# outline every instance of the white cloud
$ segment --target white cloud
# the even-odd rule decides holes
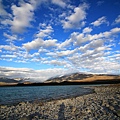
[[[71,44],[72,40],[71,37],[70,39],[68,39],[63,42],[59,44],[58,44],[57,48],[60,49],[65,49]]]
[[[57,46],[57,42],[56,44],[57,40],[55,39],[48,39],[50,40],[45,40],[44,42],[44,46],[50,48],[48,47],[53,47],[53,48]]]
[[[42,45],[43,47],[43,40],[39,38],[36,39],[30,42],[23,44],[23,46],[25,49],[29,51],[30,50],[35,49],[39,49]]]
[[[85,37],[85,34],[77,32],[73,32],[71,35],[71,39],[72,39],[74,45],[79,46],[81,44],[86,42],[90,40],[88,36],[86,35]]]
[[[10,45],[0,45],[0,49],[2,49],[10,51],[16,51],[19,47],[16,46],[12,44]]]
[[[65,7],[66,5],[66,3],[62,0],[52,0],[52,3],[57,5],[61,7]]]
[[[53,39],[44,40],[41,38],[37,38],[30,42],[23,44],[23,47],[27,50],[32,50],[36,49],[39,51],[32,54],[26,52],[15,54],[13,55],[17,55],[17,59],[16,62],[37,62],[43,64],[50,64],[56,66],[62,66],[65,68],[74,68],[78,70],[81,70],[86,69],[92,71],[93,71],[92,68],[93,70],[96,64],[97,66],[97,67],[96,69],[98,73],[98,68],[102,68],[100,70],[100,72],[104,69],[97,64],[99,63],[100,65],[102,61],[103,62],[103,64],[108,63],[110,63],[105,61],[108,61],[104,59],[104,61],[101,60],[102,57],[104,57],[108,56],[107,52],[108,52],[113,48],[111,48],[114,44],[108,43],[109,42],[110,42],[112,36],[112,39],[114,39],[114,34],[116,39],[116,34],[119,34],[120,32],[120,28],[114,28],[109,31],[106,31],[102,33],[96,34],[91,35],[89,32],[89,28],[88,27],[88,32],[86,35],[86,31],[85,33],[73,32],[70,36],[70,38],[65,40],[64,42],[58,43],[58,41]],[[71,49],[67,49],[70,47],[71,47]],[[118,64],[116,61],[115,64]],[[83,30],[84,32],[85,30],[85,29]],[[19,60],[18,58],[19,55]]]
[[[10,35],[4,32],[3,35],[7,38],[9,39],[7,40],[13,40],[11,41],[16,40],[18,39],[17,35]]]
[[[6,6],[4,6],[2,0],[0,0],[0,24],[5,25],[6,25],[10,24],[10,20],[12,17],[12,15],[6,11]]]
[[[69,50],[58,52],[57,51],[57,56],[60,57],[68,56],[75,53],[77,50],[78,49],[73,49],[75,50]]]
[[[86,3],[80,4],[79,6],[75,6],[68,0],[67,1],[61,0],[31,0],[27,1],[25,0],[15,1],[17,2],[12,1],[8,6],[4,6],[1,0],[0,1],[0,11],[1,19],[0,17],[1,24],[0,28],[2,29],[2,34],[4,38],[1,40],[4,45],[0,45],[0,55],[2,60],[10,61],[20,63],[30,63],[28,64],[35,63],[40,65],[43,64],[48,64],[52,66],[58,66],[66,68],[74,68],[78,70],[89,70],[98,72],[104,70],[103,66],[107,65],[108,67],[113,60],[113,69],[118,69],[117,67],[119,60],[119,55],[115,50],[113,54],[111,52],[115,47],[119,47],[120,43],[117,38],[120,32],[120,28],[116,27],[104,32],[100,31],[93,31],[94,26],[98,26],[95,29],[96,30],[99,25],[105,24],[110,25],[105,16],[99,18],[95,21],[91,23],[88,21],[86,21],[87,14],[87,10],[90,6]],[[29,71],[25,73],[23,70],[19,70],[21,76],[30,75],[28,72],[31,73],[31,79],[35,78],[35,74],[38,78],[37,74],[41,73],[44,77],[40,76],[41,79],[47,76],[40,71],[30,70]],[[23,34],[15,34],[15,32],[20,33],[25,31],[29,27],[33,27],[31,23],[35,22],[35,27],[27,31]],[[120,15],[114,20],[114,24],[120,24]],[[24,37],[24,41],[14,41],[19,39],[19,37],[23,35]],[[104,1],[98,1],[95,5],[101,5]],[[12,69],[11,75],[17,75]],[[41,11],[41,7],[42,8],[47,10],[45,12]],[[43,2],[43,6],[37,7]],[[68,29],[79,29],[74,31]],[[39,32],[34,32],[37,28]],[[66,30],[62,31],[61,27]],[[80,30],[81,26],[84,29]],[[84,26],[88,24],[90,26]],[[100,28],[99,30],[105,30]],[[116,41],[118,41],[118,46],[116,42]],[[107,67],[106,70],[109,71]],[[45,13],[49,12],[49,14]],[[5,46],[5,42],[7,43]],[[42,72],[46,72],[43,70]],[[8,30],[11,29],[12,31]]]
[[[11,24],[11,20],[9,19],[3,19],[5,20],[1,20],[1,24],[7,26]]]
[[[107,38],[115,35],[119,33],[120,33],[120,28],[117,27],[112,29],[109,31],[105,31],[107,32],[102,33],[102,36]]]
[[[46,1],[42,0],[32,0],[28,1],[28,2],[24,0],[18,1],[18,5],[15,5],[14,2],[9,6],[6,6],[13,12],[11,13],[7,13],[5,10],[3,5],[2,4],[1,0],[0,1],[0,15],[2,15],[3,19],[2,17],[1,24],[4,25],[5,25],[13,31],[11,32],[20,33],[21,33],[25,31],[26,29],[27,28],[32,27],[32,22],[34,22],[35,21],[34,16],[34,12],[39,5],[44,2]]]
[[[0,14],[1,16],[5,16],[8,15],[8,14],[4,8],[3,3],[2,5],[2,0],[0,0]]]
[[[80,33],[82,34],[79,34],[77,35],[75,45],[79,45],[78,46],[82,43],[84,43],[90,40],[89,39],[86,35],[85,37],[84,34]]]
[[[102,32],[98,34],[93,34],[95,35],[88,34],[88,36],[87,36],[89,40],[101,39],[102,38],[110,38],[110,37],[115,35],[119,33],[120,33],[120,28],[116,27],[117,28],[113,28],[109,31]],[[107,40],[108,39],[106,39],[106,40]]]
[[[87,15],[86,11],[88,8],[88,4],[84,3],[84,4],[77,6],[79,7],[74,8],[74,13],[73,13],[69,16],[68,16],[64,18],[66,19],[61,21],[63,25],[63,28],[66,29],[73,29],[74,27],[74,29],[83,27],[85,25],[85,21],[84,21],[86,18],[86,13]]]
[[[114,57],[112,61],[106,57],[105,56],[105,52],[102,50],[97,51],[95,50],[88,50],[83,54],[76,54],[73,56],[68,58],[76,69],[79,69],[81,71],[87,70],[87,72],[98,73],[112,74],[115,73],[113,74],[118,74],[119,72],[120,67],[118,62],[117,62],[115,58]]]
[[[34,81],[41,82],[42,82],[49,78],[50,78],[56,75],[56,76],[58,75],[62,75],[63,73],[63,75],[72,72],[67,70],[68,69],[56,68],[52,68],[46,69],[36,70],[28,68],[21,68],[5,67],[0,67],[0,76],[2,76],[12,78],[30,78],[30,80],[36,82]]]
[[[119,24],[120,22],[120,15],[118,15],[118,16],[115,20],[113,24]]]
[[[109,22],[107,21],[105,16],[102,17],[91,23],[92,25],[96,26],[100,26],[101,24],[105,24],[109,25]]]
[[[62,60],[61,61],[59,60],[51,60],[47,61],[43,61],[43,63],[48,64],[50,64],[56,66],[63,66],[67,64],[67,62]]]
[[[57,46],[57,42],[56,44],[57,40],[56,39],[52,39],[50,35],[53,31],[53,29],[49,24],[48,26],[45,24],[40,24],[40,28],[41,27],[39,31],[39,32],[34,35],[36,38],[30,42],[24,43],[23,46],[27,51],[34,49],[38,49],[37,50],[39,49],[39,53],[41,51],[42,52],[47,48],[52,47],[56,47]],[[47,38],[49,40],[43,40]],[[42,46],[42,50],[41,48]]]
[[[66,13],[64,12],[58,16],[60,17],[58,18],[64,18],[66,15]]]
[[[18,33],[23,32],[26,27],[30,27],[32,25],[29,23],[33,21],[34,11],[33,13],[34,9],[33,6],[31,4],[23,2],[21,2],[19,7],[15,5],[12,5],[11,10],[12,8],[13,14],[13,21],[12,19],[10,26],[11,24],[11,28],[13,32],[17,32]]]
[[[42,47],[45,48],[43,47],[47,48],[52,47],[56,47],[56,44],[57,40],[55,39],[44,40],[40,38],[36,38],[36,39],[30,42],[26,43],[23,44],[23,47],[28,51],[34,49],[40,49],[38,48]]]
[[[88,27],[87,27],[83,29],[83,33],[90,33],[92,30],[92,28]]]
[[[53,26],[48,25],[47,27],[46,24],[41,24],[43,25],[39,25],[43,28],[39,30],[39,31],[35,36],[40,38],[49,37],[51,37],[49,35],[54,31],[52,27]]]
[[[111,35],[112,34],[115,34],[120,33],[120,28],[117,27],[110,30]]]
[[[37,51],[40,53],[45,53],[50,51],[44,48],[41,48]]]
[[[90,49],[95,49],[101,47],[103,47],[105,41],[101,39],[96,39],[98,40],[94,40],[92,41],[87,44],[85,44],[85,45],[80,47],[79,50],[83,52],[85,52]]]
[[[1,58],[16,58],[18,56],[12,55],[1,55]]]

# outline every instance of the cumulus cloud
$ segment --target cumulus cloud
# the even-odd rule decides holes
[[[93,49],[95,49],[103,46],[104,44],[104,40],[102,39],[96,39],[98,40],[94,40],[85,45],[80,47],[79,50],[83,52],[86,52],[86,50]]]
[[[3,16],[7,16],[8,14],[5,9],[2,3],[2,0],[0,0],[0,15]]]
[[[1,46],[0,44],[0,60],[4,60],[9,61],[20,63],[34,63],[40,65],[47,64],[52,67],[54,66],[77,70],[82,71],[101,72],[105,70],[108,72],[119,70],[119,55],[120,53],[115,51],[115,45],[119,48],[120,43],[117,38],[120,32],[120,28],[118,27],[113,28],[113,26],[109,26],[108,31],[105,31],[105,29],[100,28],[101,31],[94,31],[94,29],[103,24],[110,25],[105,16],[99,18],[95,21],[91,23],[86,22],[87,12],[89,5],[85,3],[75,6],[72,4],[66,4],[71,2],[69,0],[65,1],[61,0],[32,0],[28,1],[24,0],[19,1],[15,6],[14,2],[7,7],[3,6],[1,0],[0,1],[0,6],[1,24],[8,28],[9,27],[8,31],[3,32],[3,36],[7,45],[3,41]],[[21,76],[28,77],[28,76],[32,79],[38,79],[42,80],[55,75],[57,71],[60,75],[62,70],[65,72],[67,70],[63,69],[54,68],[52,72],[52,69],[42,70],[38,71],[32,69],[28,69],[28,71],[24,71],[23,69],[3,68],[7,70],[9,69],[13,72],[1,72],[9,77],[16,76],[20,77]],[[46,5],[42,7],[46,10],[43,15],[42,11],[37,7],[42,3],[46,3]],[[114,20],[114,24],[119,24],[120,15]],[[16,42],[15,41],[19,40],[19,36],[23,36],[22,35],[26,37],[22,39],[24,39],[21,43],[20,41]],[[35,27],[31,29],[26,28],[31,27],[33,22],[35,22]],[[16,34],[21,33],[25,31],[25,30],[29,30],[24,34]],[[48,9],[50,14],[45,15]],[[102,4],[100,0],[97,4]],[[111,65],[110,70],[107,66]],[[39,17],[37,19],[36,17],[39,13]],[[111,52],[114,48],[114,52],[112,54]],[[5,10],[9,8],[11,10]],[[115,42],[118,41],[118,44]],[[51,4],[53,5],[51,8]],[[10,14],[6,12],[12,13]],[[18,73],[16,72],[18,69]]]
[[[40,38],[49,37],[51,37],[49,35],[54,31],[52,27],[53,26],[48,25],[47,27],[46,24],[40,24],[40,28],[41,27],[43,28],[39,30],[39,31],[35,36]]]
[[[36,1],[30,0],[29,2],[25,2],[24,0],[23,1],[19,1],[18,4],[18,6],[14,4],[12,4],[10,8],[8,8],[12,10],[12,14],[7,13],[4,8],[2,4],[1,5],[0,3],[1,8],[0,6],[1,11],[0,9],[0,14],[10,16],[5,19],[1,21],[2,24],[8,26],[10,26],[10,28],[12,31],[13,32],[17,33],[21,33],[25,31],[26,28],[31,27],[33,26],[31,24],[34,20],[34,12],[35,10],[42,1],[38,1],[34,0]],[[1,3],[1,0],[0,2]]]
[[[81,44],[86,42],[90,40],[88,36],[87,37],[84,33],[74,32],[71,34],[71,39],[73,42],[74,40],[73,45],[79,46]]]
[[[105,16],[102,17],[91,23],[92,25],[96,26],[100,26],[101,24],[105,24],[109,25],[109,22],[107,21]]]
[[[52,3],[57,5],[61,7],[65,7],[66,5],[66,3],[62,0],[52,0]]]
[[[8,45],[0,45],[0,49],[2,49],[10,51],[16,51],[19,47],[12,44]]]
[[[114,24],[119,24],[120,22],[120,15],[118,15],[118,16],[113,23]]]
[[[57,56],[60,57],[68,56],[75,53],[77,50],[78,49],[73,49],[75,50],[69,50],[58,52],[57,51]]]
[[[6,8],[7,7],[3,5],[3,1],[1,0],[0,1],[0,24],[3,25],[2,28],[5,24],[6,25],[10,24],[10,20],[12,17],[12,15],[11,14],[7,12]]]
[[[115,52],[113,57],[113,55],[110,55],[112,57],[108,60],[107,56],[109,55],[109,52],[112,48],[110,47],[113,46],[110,42],[111,36],[114,41],[114,36],[113,38],[114,34],[116,39],[116,35],[120,33],[120,28],[114,28],[109,31],[102,32],[97,34],[90,34],[91,29],[88,27],[83,29],[82,33],[80,32],[73,32],[69,37],[69,39],[67,39],[64,41],[60,43],[55,39],[53,39],[43,40],[43,39],[39,37],[34,39],[33,41],[29,42],[23,44],[24,50],[22,47],[21,49],[16,47],[17,46],[4,45],[6,46],[2,45],[0,47],[1,50],[6,50],[6,51],[7,53],[2,54],[1,58],[5,60],[10,60],[15,59],[15,62],[19,63],[20,62],[25,63],[30,62],[34,62],[39,63],[52,65],[57,66],[62,66],[65,68],[73,68],[80,71],[86,70],[89,71],[94,71],[98,72],[98,69],[101,73],[103,70],[103,66],[106,64],[110,65],[110,61],[113,60],[114,60],[114,65],[115,69],[116,67],[119,63],[118,64],[119,59],[119,55],[117,56]],[[34,52],[32,55],[31,52],[27,52],[28,51],[37,49],[37,52]],[[98,65],[102,62],[102,66]],[[11,53],[7,52],[8,51],[12,51]],[[71,49],[67,49],[70,47],[71,47]],[[104,59],[101,60],[101,58],[105,58]],[[25,48],[27,50],[25,52]],[[113,72],[114,67],[113,70],[112,68],[111,68]],[[107,43],[107,44],[104,43],[108,42]]]
[[[43,61],[43,63],[48,64],[50,64],[56,66],[63,66],[67,64],[67,62],[62,60],[61,61],[59,60],[51,60],[47,61]]]
[[[38,82],[42,82],[48,79],[49,78],[54,76],[54,75],[58,76],[56,75],[60,75],[64,74],[63,75],[72,72],[67,70],[68,69],[56,68],[52,68],[51,70],[51,68],[44,70],[46,69],[36,70],[28,68],[21,68],[5,67],[0,67],[0,75],[2,78],[2,76],[10,78],[29,78],[30,80],[31,81],[36,82],[34,81]]]
[[[44,48],[55,47],[57,46],[57,40],[56,39],[52,39],[50,35],[53,31],[53,30],[52,26],[48,25],[48,26],[45,24],[40,24],[40,30],[34,35],[36,38],[30,42],[24,43],[23,46],[27,51],[36,49],[40,51],[42,46],[42,50],[43,52],[43,48],[45,50]]]
[[[63,42],[58,44],[57,48],[60,49],[66,49],[66,47],[67,47],[71,44],[72,40],[73,39],[68,39]]]
[[[50,40],[52,39],[46,40],[44,40],[40,38],[36,38],[36,39],[30,42],[23,44],[23,47],[28,51],[33,49],[34,50],[35,49],[39,49],[41,47],[49,48],[50,47],[55,47],[56,45],[57,40],[55,39]]]
[[[13,55],[1,55],[2,58],[15,58],[17,56]]]
[[[11,41],[16,40],[18,39],[17,35],[10,35],[4,32],[3,34],[8,40],[9,41],[13,40]]]
[[[87,27],[83,29],[83,33],[90,33],[92,30],[92,28],[88,27]]]
[[[112,61],[106,57],[105,56],[105,52],[102,50],[106,48],[103,48],[101,49],[100,47],[99,51],[95,50],[85,50],[87,51],[83,54],[76,54],[73,56],[68,58],[71,63],[77,68],[75,69],[79,69],[79,70],[84,72],[84,70],[86,71],[87,69],[87,72],[96,73],[114,74],[112,73],[117,74],[119,73],[120,65],[119,67],[119,62],[116,62],[115,58],[114,56]]]
[[[79,6],[74,8],[74,12],[73,13],[72,12],[70,16],[66,16],[65,18],[66,19],[61,21],[63,25],[63,28],[66,29],[80,28],[84,26],[85,25],[85,21],[84,20],[86,19],[86,15],[87,15],[86,11],[88,8],[89,7],[88,4],[84,3],[85,4],[79,5]]]
[[[20,6],[19,7],[15,5],[11,5],[13,6],[11,8],[13,12],[13,16],[14,16],[12,21],[11,22],[11,27],[12,31],[17,32],[18,33],[23,32],[26,27],[30,27],[32,25],[29,23],[33,21],[34,11],[33,13],[34,9],[32,5],[28,3],[23,2],[18,4],[20,4]]]
[[[104,32],[103,35],[103,36],[107,38],[108,37],[110,37],[115,35],[119,33],[120,33],[120,28],[116,27],[117,28],[114,28],[109,31]]]

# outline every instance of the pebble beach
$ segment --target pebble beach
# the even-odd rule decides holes
[[[116,84],[118,85],[111,85],[88,87],[94,90],[94,92],[90,94],[74,97],[63,99],[55,100],[44,102],[40,101],[28,102],[21,102],[15,105],[0,105],[0,120],[120,120],[120,84]]]

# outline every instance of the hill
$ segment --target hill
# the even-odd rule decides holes
[[[45,83],[55,83],[70,82],[80,82],[78,83],[87,82],[101,82],[99,81],[103,82],[114,81],[117,81],[115,80],[120,81],[120,76],[118,75],[113,75],[99,74],[85,74],[77,73],[73,73],[73,74],[61,76],[59,77],[51,78],[45,81]]]
[[[13,79],[2,77],[1,79],[0,77],[0,82],[11,83],[18,83],[19,81]]]
[[[0,80],[0,86],[11,85],[15,85],[23,83],[25,84],[29,84],[29,82],[30,84],[29,79],[16,78],[14,79],[3,77],[1,77]]]

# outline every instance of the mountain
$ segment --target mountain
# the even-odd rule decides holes
[[[55,83],[70,82],[80,82],[78,83],[82,82],[80,83],[85,82],[97,82],[100,81],[98,82],[102,81],[100,82],[111,81],[117,81],[115,80],[120,81],[120,76],[118,75],[113,75],[99,74],[88,74],[78,73],[74,73],[72,74],[66,75],[53,78],[51,78],[45,81],[45,83]]]
[[[52,78],[49,79],[45,81],[46,83],[51,82],[57,82],[60,83],[58,82],[68,81],[75,80],[73,81],[78,80],[80,80],[94,76],[92,74],[88,74],[76,73],[71,73],[73,74],[69,74],[56,77]]]
[[[0,80],[0,86],[9,85],[15,85],[23,83],[25,84],[29,84],[30,82],[29,83],[29,78],[23,79],[25,78],[17,78],[13,79],[4,77],[1,77]]]
[[[29,78],[23,79],[24,78],[19,78],[13,79],[2,77],[0,79],[0,86],[16,86],[14,85],[19,86],[36,86],[51,85],[71,85],[86,84],[109,84],[120,83],[120,75],[115,75],[99,74],[93,74],[77,73],[73,73],[71,74],[62,75],[54,77],[53,77],[49,79],[42,83],[38,83],[32,82],[29,81]]]
[[[2,77],[1,79],[0,77],[0,82],[11,83],[18,83],[19,81],[13,79]]]

